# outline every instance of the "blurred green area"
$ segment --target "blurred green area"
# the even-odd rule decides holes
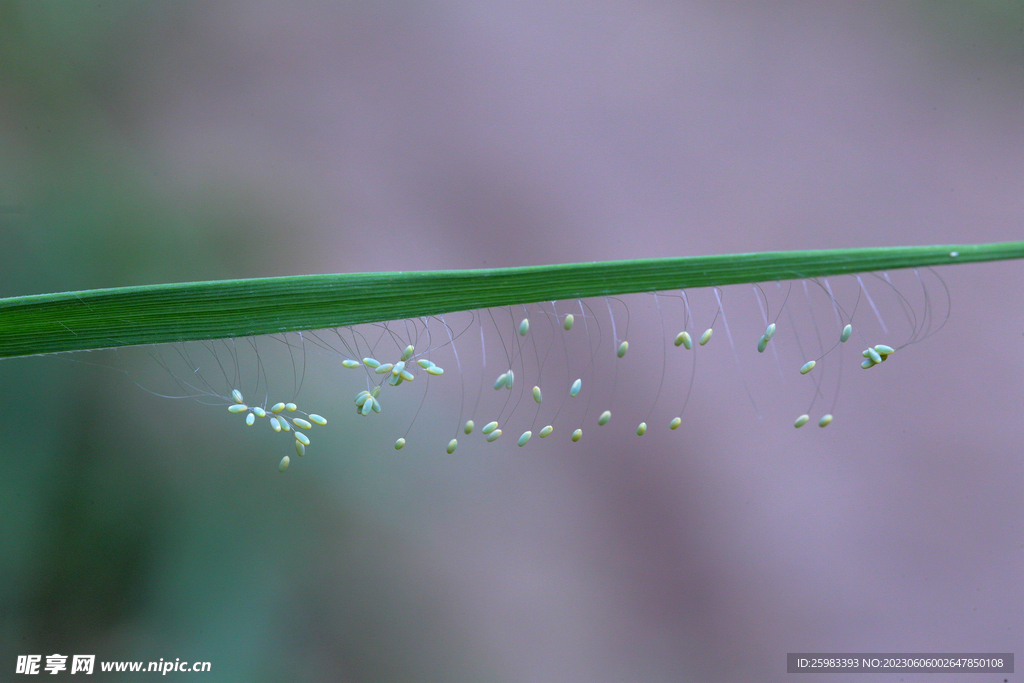
[[[919,18],[923,30],[931,34],[933,39],[925,43],[943,55],[950,63],[969,68],[980,68],[993,73],[1016,71],[1020,60],[1021,42],[1024,38],[1024,5],[1018,0],[940,0],[926,2],[906,3],[913,8],[912,17]],[[1006,27],[1017,27],[1016,36]]]
[[[4,296],[134,284],[277,274],[289,261],[281,248],[287,237],[274,227],[288,225],[257,189],[208,183],[198,192],[160,171],[144,134],[144,117],[160,104],[145,101],[147,96],[160,97],[159,84],[145,83],[144,69],[158,63],[162,43],[146,41],[175,26],[185,31],[191,14],[187,5],[122,2],[84,3],[39,2],[33,3],[4,2],[0,4],[0,81],[3,91],[0,155],[0,215],[5,247],[0,256]]]
[[[437,656],[454,647],[445,631],[418,632],[437,619],[437,606],[405,572],[399,540],[343,504],[345,486],[360,487],[359,473],[350,473],[341,489],[295,465],[286,477],[275,472],[281,444],[252,439],[243,453],[222,415],[212,416],[192,402],[171,402],[146,395],[117,372],[87,365],[112,361],[86,354],[71,358],[33,358],[0,365],[0,384],[11,398],[3,419],[13,427],[3,441],[4,476],[0,477],[0,540],[0,667],[9,672],[18,654],[96,654],[100,660],[190,659],[212,661],[211,681],[390,679],[482,680],[451,670],[458,658]],[[2,296],[146,283],[275,275],[295,268],[286,248],[288,222],[258,188],[216,183],[186,186],[160,172],[132,119],[145,96],[160,97],[160,84],[147,83],[137,71],[160,61],[161,46],[152,36],[189,30],[196,7],[187,4],[120,2],[81,3],[0,1],[0,292]],[[337,454],[338,444],[322,443],[305,460]]]

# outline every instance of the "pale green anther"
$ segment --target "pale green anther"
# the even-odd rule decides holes
[[[598,425],[603,426],[609,422],[611,417],[611,413],[609,410],[605,410],[600,416],[598,420]]]
[[[404,361],[400,361],[394,365],[391,369],[392,374],[401,374],[404,369],[406,365]]]
[[[713,328],[708,328],[702,335],[699,341],[700,346],[706,345],[711,338],[713,333]]]
[[[535,402],[539,404],[542,403],[542,392],[539,386],[534,386],[532,392]]]
[[[249,413],[246,418],[246,423],[248,426],[252,426],[254,424],[255,420],[255,416],[253,413]]]
[[[281,427],[283,431],[287,432],[291,430],[291,427],[290,427],[288,422],[283,418],[279,421]]]
[[[833,418],[832,414],[826,414],[819,420],[818,425],[823,428],[827,426],[832,422]]]
[[[482,433],[489,434],[495,430],[498,426],[498,421],[493,421],[485,425],[482,429]]]
[[[448,444],[446,450],[447,453],[450,454],[454,453],[458,444],[456,439],[452,439]]]
[[[640,436],[644,435],[647,429],[647,426],[645,422],[641,422],[638,427],[636,432],[638,436]]]
[[[486,440],[489,442],[493,442],[497,440],[502,434],[502,429],[497,429],[487,435]]]
[[[506,381],[507,377],[507,373],[502,373],[497,379],[492,387],[496,390],[498,390],[505,386]]]
[[[794,427],[799,428],[801,427],[809,421],[809,415],[805,414],[800,416],[796,419],[794,423]]]
[[[521,336],[526,336],[529,330],[529,321],[526,317],[520,323],[518,331]]]
[[[514,377],[514,372],[510,369],[506,374],[505,386],[510,389],[513,387]]]
[[[352,369],[360,367],[360,362],[355,360],[350,359],[346,359],[342,361],[342,365],[346,368]]]
[[[390,372],[394,367],[391,363],[382,364],[377,366],[373,371],[377,374],[384,374]]]
[[[764,334],[765,341],[770,341],[775,333],[776,327],[776,323],[772,323],[768,325],[768,326]]]
[[[271,412],[275,414],[281,413],[285,408],[285,403],[278,403],[271,407]]]
[[[381,387],[379,386],[375,386],[371,392],[371,396],[374,398],[378,397],[381,391]]]
[[[624,341],[620,343],[620,344],[617,350],[617,357],[622,358],[627,353],[629,345],[628,346],[628,341]]]
[[[296,440],[295,443],[296,452],[299,457],[304,456],[305,452],[305,445],[300,442],[301,441]]]
[[[243,397],[240,391],[235,388],[232,392],[232,396],[234,401],[239,404],[243,404]]]
[[[394,445],[395,450],[401,450],[404,446],[406,442],[406,438],[401,438],[397,439]]]
[[[679,417],[675,417],[670,423],[670,429],[673,430],[677,429],[681,424],[681,418]]]
[[[427,368],[426,367],[426,372],[431,375],[440,375],[444,373],[443,368],[433,365]]]
[[[877,353],[883,356],[888,355],[894,353],[894,349],[889,346],[880,344],[875,346],[874,349]]]
[[[528,430],[523,433],[520,437],[518,441],[518,446],[521,447],[525,445],[529,441],[532,436],[532,432]]]
[[[404,350],[401,357],[402,362],[407,361],[414,355],[415,351],[415,347],[412,345],[408,345]]]
[[[316,424],[321,425],[327,425],[327,420],[321,416],[317,414],[309,414],[308,416],[309,420]]]
[[[310,429],[313,425],[308,421],[301,418],[292,418],[292,424],[297,427],[305,429]]]
[[[372,408],[373,412],[380,413],[382,409],[379,402],[376,398],[372,398]]]
[[[360,393],[356,398],[355,403],[358,408],[360,408],[368,401],[372,399],[371,395],[366,391]]]
[[[254,407],[252,410],[255,415],[260,418],[265,417],[266,413],[266,411],[261,407]]]
[[[363,364],[371,368],[376,368],[380,366],[380,362],[373,358],[368,357],[362,359]]]
[[[388,381],[391,386],[395,386],[399,385],[402,381],[402,377],[399,375],[392,375]]]
[[[877,364],[878,363],[882,362],[882,358],[880,354],[873,348],[867,349],[868,353],[868,357]]]
[[[229,406],[228,410],[232,413],[240,413],[249,409],[245,404],[234,404]]]
[[[870,358],[870,349],[866,349],[862,351],[862,356],[866,358]]]
[[[276,432],[281,432],[281,425],[277,417],[271,417],[270,422],[272,429]]]
[[[679,346],[683,344],[684,338],[684,333],[680,332],[676,337],[674,341],[674,345],[678,347]]]
[[[840,342],[845,342],[849,339],[852,334],[852,324],[847,324],[843,329],[840,338]]]
[[[428,369],[434,365],[433,362],[427,359],[418,359],[417,364],[424,369]]]
[[[294,403],[287,403],[286,402],[285,407],[288,411],[296,411],[298,406]]]
[[[808,373],[815,367],[816,361],[812,360],[804,364],[800,369],[800,374],[806,375]]]
[[[874,366],[875,362],[869,358],[865,359],[861,364],[862,369],[868,369]]]
[[[540,438],[544,438],[551,434],[553,430],[553,426],[548,425],[541,429],[539,433]]]
[[[571,330],[573,326],[574,318],[573,314],[568,314],[565,319],[563,327],[566,331]]]
[[[411,372],[403,369],[399,375],[399,379],[406,381],[413,381],[414,377]]]
[[[310,442],[309,438],[305,434],[301,432],[294,432],[296,440],[305,446],[308,446]]]
[[[373,402],[374,398],[370,397],[362,404],[361,409],[361,415],[366,416],[370,413],[373,407]]]
[[[472,433],[474,429],[475,424],[473,420],[468,420],[465,425],[463,430],[466,435],[468,435]]]
[[[281,473],[285,472],[290,464],[290,460],[289,456],[285,455],[281,460],[278,468]]]
[[[677,339],[679,339],[685,348],[688,350],[692,348],[692,339],[688,332],[684,331],[678,335]]]
[[[757,345],[757,349],[759,353],[763,353],[766,348],[768,340],[763,336],[759,341]]]
[[[573,383],[570,390],[570,397],[574,397],[577,396],[581,389],[581,378],[577,378]]]
[[[573,442],[577,442],[581,439],[582,435],[582,429],[576,429],[572,434],[571,439]]]

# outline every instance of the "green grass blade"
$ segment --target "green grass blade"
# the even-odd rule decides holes
[[[641,292],[829,276],[861,272],[1024,257],[1024,241],[993,244],[897,247],[777,252],[585,263],[479,270],[333,274],[156,285],[93,290],[0,299],[0,358],[121,346],[260,335],[386,321],[506,305]]]

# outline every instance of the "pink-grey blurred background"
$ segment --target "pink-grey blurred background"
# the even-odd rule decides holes
[[[98,354],[6,360],[0,366],[5,402],[0,508],[0,668],[13,677],[16,654],[93,653],[101,660],[210,660],[213,673],[174,677],[221,681],[782,681],[786,652],[1024,652],[1024,475],[1021,438],[1024,277],[1018,262],[940,268],[953,297],[947,326],[870,377],[847,372],[835,423],[826,430],[789,426],[807,397],[795,380],[763,387],[758,371],[739,372],[723,341],[702,369],[681,433],[612,431],[574,445],[564,438],[519,451],[508,437],[493,446],[387,452],[392,439],[350,419],[349,392],[324,357],[302,395],[333,421],[307,456],[279,475],[282,441],[247,432],[223,409],[147,395]],[[1018,2],[792,3],[554,2],[125,3],[0,2],[0,296],[162,282],[332,272],[486,267],[771,250],[1019,240],[1024,219],[1024,10]],[[747,353],[761,323],[749,288],[729,320]],[[628,299],[639,340],[657,330],[648,299]],[[447,434],[453,421],[439,400],[427,406],[419,422]],[[628,358],[634,368],[661,360],[661,350],[636,341]],[[656,387],[619,379],[626,400],[647,401]],[[746,398],[744,383],[761,399],[760,418]],[[1005,678],[957,673],[958,682]],[[458,401],[457,377],[442,396]]]

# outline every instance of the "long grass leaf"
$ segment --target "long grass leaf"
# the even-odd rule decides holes
[[[852,273],[1024,257],[1024,241],[992,244],[894,247],[754,253],[472,270],[334,274],[154,285],[15,297],[0,299],[0,358],[122,346],[281,333],[435,315],[449,312],[515,304],[641,292],[829,276]]]

